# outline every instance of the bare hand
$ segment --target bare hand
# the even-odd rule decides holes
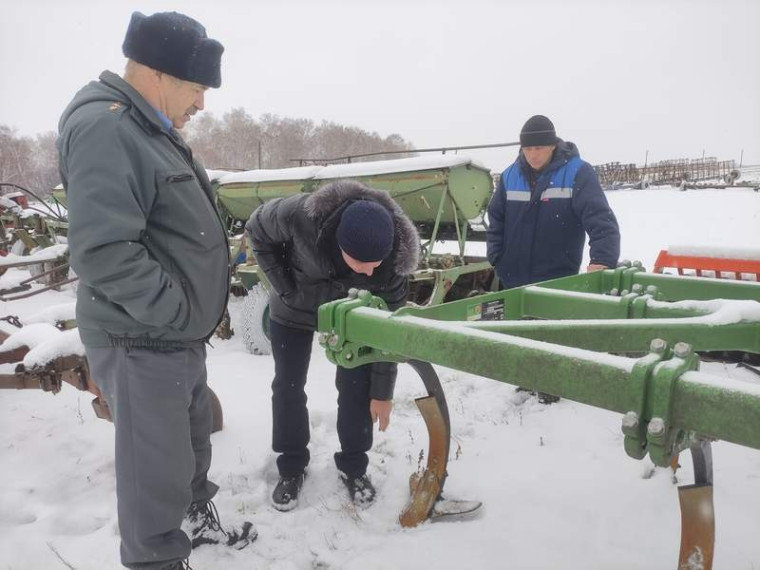
[[[385,431],[389,425],[392,406],[392,400],[380,400],[372,399],[370,403],[370,412],[373,424],[379,420],[379,431]]]
[[[601,270],[608,269],[608,267],[604,265],[598,264],[589,264],[587,268],[587,272],[592,272]]]

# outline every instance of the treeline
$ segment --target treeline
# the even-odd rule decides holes
[[[32,137],[18,135],[16,130],[4,125],[0,125],[0,183],[13,184],[26,188],[39,195],[47,196],[50,192],[60,181],[58,170],[58,161],[56,144],[57,134],[51,131]],[[4,186],[0,188],[0,193],[7,193],[17,191],[11,187]]]
[[[182,133],[193,149],[195,155],[208,169],[271,169],[299,166],[290,159],[311,158],[327,158],[376,152],[411,150],[412,145],[396,133],[383,138],[379,134],[330,122],[315,123],[308,119],[296,119],[266,114],[255,120],[241,108],[225,113],[220,120],[208,113],[195,117]],[[51,131],[34,137],[22,136],[9,126],[0,125],[0,183],[14,184],[28,189],[44,198],[60,183],[56,143],[58,134]],[[373,160],[413,156],[405,153],[372,157]],[[11,187],[1,186],[0,194],[16,191]]]
[[[396,133],[383,138],[378,133],[325,121],[319,124],[309,119],[296,119],[264,113],[257,121],[240,107],[224,114],[220,120],[208,112],[190,122],[184,134],[195,154],[208,169],[273,169],[299,166],[295,159],[332,158],[360,154],[389,151],[404,151],[412,149],[412,144]],[[403,153],[370,157],[369,160],[377,160],[408,157],[414,153]]]

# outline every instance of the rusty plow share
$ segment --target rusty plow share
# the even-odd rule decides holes
[[[411,497],[398,519],[403,527],[414,527],[428,519],[435,520],[442,517],[470,514],[479,509],[481,503],[477,501],[442,500],[442,493],[447,474],[446,470],[450,446],[450,423],[447,403],[438,377],[430,363],[414,360],[408,362],[420,376],[427,391],[428,395],[415,400],[427,427],[429,438],[428,462],[425,469],[421,474],[415,473],[410,476],[410,485]]]

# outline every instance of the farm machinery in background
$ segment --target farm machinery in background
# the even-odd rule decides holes
[[[0,187],[11,187],[17,191],[0,195],[0,277],[10,268],[27,268],[32,276],[9,289],[0,289],[0,300],[10,300],[25,296],[7,297],[11,293],[18,293],[29,290],[33,282],[43,283],[47,289],[57,288],[76,279],[69,276],[67,247],[65,244],[68,225],[64,214],[59,207],[55,209],[48,203],[39,199],[34,193],[20,186],[0,182]],[[29,197],[33,197],[36,201],[30,202]]]
[[[268,284],[256,264],[242,237],[242,227],[256,207],[269,200],[315,190],[336,179],[349,178],[389,193],[415,224],[423,241],[420,267],[412,274],[409,301],[423,305],[433,305],[487,291],[495,287],[493,271],[484,257],[466,255],[467,242],[485,242],[486,229],[484,216],[493,188],[491,171],[469,158],[457,155],[442,155],[436,157],[414,158],[324,166],[312,166],[273,170],[259,170],[227,174],[213,180],[219,206],[239,247],[234,254],[241,262],[236,268],[233,292],[246,293],[242,334],[247,348],[252,353],[267,354],[271,351],[268,335]],[[457,244],[446,252],[435,250],[436,243],[444,241]]]

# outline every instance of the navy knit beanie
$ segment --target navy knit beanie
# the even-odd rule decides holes
[[[358,200],[346,207],[342,214],[336,232],[336,236],[339,247],[348,255],[357,261],[364,262],[383,261],[391,252],[393,247],[395,231],[392,217],[389,211],[379,203],[369,200]]]
[[[554,125],[546,116],[540,115],[536,115],[527,120],[520,133],[520,147],[550,146],[557,143],[557,138]]]
[[[221,86],[221,58],[224,48],[218,41],[208,38],[204,27],[197,21],[185,15],[175,12],[162,12],[147,16],[139,12],[133,12],[122,48],[125,57],[154,69],[184,80],[215,88]]]

